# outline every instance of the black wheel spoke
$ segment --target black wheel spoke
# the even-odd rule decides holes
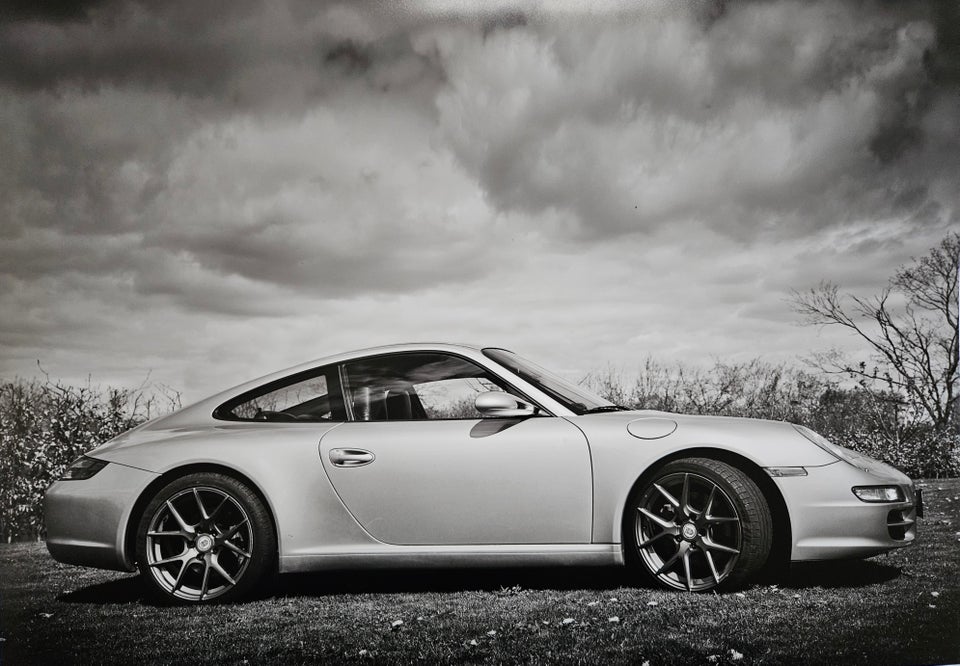
[[[226,504],[229,498],[225,495],[223,498],[210,515],[209,518],[211,521],[216,519],[220,511]]]
[[[251,558],[251,553],[247,552],[240,548],[231,541],[225,541],[223,544],[224,547],[233,552],[245,558]]]
[[[655,523],[666,529],[668,529],[676,526],[674,522],[665,519],[657,515],[648,509],[641,507],[639,510],[643,515]]]
[[[693,579],[691,574],[690,557],[690,552],[688,548],[683,554],[682,557],[685,579],[687,590],[691,592],[693,591],[692,584]]]
[[[680,502],[662,486],[654,482],[654,486],[660,493],[674,508],[679,509],[680,507]]]
[[[678,548],[668,560],[662,564],[662,566],[656,571],[656,575],[662,574],[669,570],[680,558],[682,555],[682,551]]]
[[[183,560],[173,586],[173,591],[175,592],[179,590],[182,586],[185,575],[191,566],[191,562],[188,560]]]
[[[704,551],[705,558],[708,563],[711,573],[716,583],[719,584],[721,581],[721,579],[712,556],[709,551]]]
[[[690,474],[684,474],[680,504],[680,511],[683,516],[688,516],[690,503],[689,501],[690,493]]]
[[[670,536],[668,532],[664,531],[657,534],[656,535],[638,543],[639,547],[644,548],[665,537]]]
[[[706,505],[701,515],[702,515],[704,519],[708,520],[712,509],[714,500],[716,496],[716,486],[713,486],[710,491]]]
[[[715,542],[708,537],[704,537],[701,542],[708,550],[717,551],[733,554],[739,554],[740,550]]]
[[[209,519],[209,515],[207,513],[200,496],[199,492],[197,488],[193,488],[193,494],[197,505],[203,520]]]
[[[180,527],[183,532],[187,534],[193,534],[195,531],[194,526],[187,523],[175,507],[171,500],[167,500],[166,505],[168,511]]]

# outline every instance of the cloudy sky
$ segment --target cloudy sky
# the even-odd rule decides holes
[[[666,361],[763,358],[791,362],[811,350],[855,342],[832,332],[798,326],[788,302],[789,293],[830,279],[861,295],[878,291],[895,269],[960,226],[960,17],[951,3],[793,2],[770,3],[380,2],[139,2],[35,3],[22,0],[1,11],[0,34],[0,376],[35,376],[38,358],[52,377],[137,386],[145,377],[178,388],[187,401],[267,372],[334,352],[375,344],[416,340],[466,341],[506,346],[573,376],[612,364],[630,369],[649,354]]]

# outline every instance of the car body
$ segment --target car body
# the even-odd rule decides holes
[[[251,381],[144,424],[91,451],[48,489],[45,507],[48,551],[64,563],[142,573],[159,596],[190,603],[245,595],[267,571],[294,572],[363,567],[630,565],[664,585],[694,591],[742,585],[772,557],[806,560],[867,557],[912,543],[919,503],[911,480],[894,468],[836,447],[809,431],[783,422],[624,410],[502,349],[450,344],[402,344],[335,355]]]

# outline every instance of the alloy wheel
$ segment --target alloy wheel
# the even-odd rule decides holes
[[[146,561],[150,574],[159,587],[174,597],[190,601],[205,601],[224,595],[237,585],[247,570],[253,556],[254,528],[240,501],[222,489],[206,486],[195,486],[177,492],[161,503],[154,512],[147,529],[145,547]]]
[[[718,484],[704,476],[690,472],[674,472],[658,478],[646,488],[636,507],[635,535],[637,550],[648,570],[659,580],[670,587],[691,591],[702,591],[717,587],[734,572],[742,547],[742,524],[734,502]]]

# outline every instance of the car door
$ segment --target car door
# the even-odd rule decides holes
[[[407,545],[536,544],[590,543],[593,492],[588,444],[580,430],[565,420],[548,415],[510,418],[482,418],[473,406],[475,396],[485,391],[511,389],[476,363],[455,355],[431,351],[385,355],[341,365],[344,396],[351,420],[325,434],[320,441],[320,458],[333,486],[352,515],[374,537],[386,543]]]

